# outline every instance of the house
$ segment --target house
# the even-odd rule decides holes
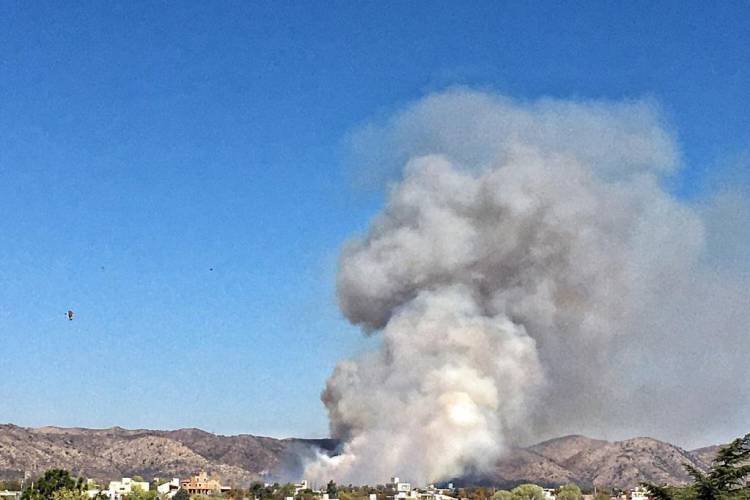
[[[449,489],[436,488],[434,484],[429,485],[425,490],[419,490],[418,493],[420,500],[455,500],[455,498],[447,494],[452,492],[452,484],[453,483],[449,484]]]
[[[641,487],[637,487],[630,491],[630,500],[649,500],[649,496],[650,492],[645,488]]]
[[[310,489],[309,485],[307,480],[303,480],[299,483],[294,484],[294,495],[295,497],[301,493],[302,491]]]
[[[387,497],[393,499],[418,498],[418,495],[416,491],[412,489],[412,487],[410,483],[400,481],[400,478],[396,477],[392,477],[390,483],[386,484],[386,488],[393,491],[394,495]]]
[[[180,488],[180,478],[172,478],[171,481],[162,484],[157,487],[157,492],[160,496],[162,495],[166,495],[170,498],[173,497]]]
[[[443,494],[441,491],[437,490],[420,492],[418,494],[420,500],[456,500],[454,497]]]
[[[0,500],[16,500],[20,499],[22,493],[21,491],[5,490],[0,490]]]
[[[110,481],[107,492],[111,500],[120,500],[123,496],[131,493],[135,490],[139,489],[143,491],[149,491],[150,484],[145,481],[134,481],[132,478],[124,477],[119,481]]]
[[[209,495],[229,491],[231,488],[227,486],[222,486],[218,480],[209,477],[205,471],[202,471],[188,479],[184,479],[180,481],[180,488],[185,490],[189,495],[198,494]]]

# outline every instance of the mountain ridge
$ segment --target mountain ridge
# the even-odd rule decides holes
[[[249,434],[221,435],[195,428],[168,430],[126,429],[118,426],[102,429],[48,426],[32,428],[0,423],[0,478],[22,477],[25,472],[35,475],[48,468],[57,467],[68,469],[76,474],[103,480],[135,475],[147,477],[184,477],[201,470],[220,476],[225,483],[243,487],[256,480],[292,481],[301,478],[305,460],[313,457],[317,450],[334,453],[339,443],[335,439],[273,438]],[[683,467],[684,462],[704,471],[720,446],[703,447],[692,451],[649,437],[639,437],[618,441],[608,441],[580,435],[569,435],[543,441],[532,446],[512,448],[491,470],[457,479],[458,484],[486,484],[505,488],[528,481],[551,487],[572,481],[584,487],[632,487],[643,481],[672,484],[684,484],[690,480]]]

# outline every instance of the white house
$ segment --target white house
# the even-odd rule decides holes
[[[649,491],[642,487],[636,487],[635,489],[631,490],[630,495],[631,500],[649,500]]]
[[[21,491],[1,490],[0,491],[0,500],[15,500],[19,499],[22,493]]]
[[[180,478],[172,478],[171,481],[162,484],[157,486],[157,493],[160,495],[166,495],[170,498],[173,497],[180,488]]]
[[[310,488],[307,480],[303,480],[299,483],[294,484],[295,491],[294,492],[294,496],[296,497],[301,492]]]
[[[121,500],[122,496],[132,493],[134,490],[139,489],[143,491],[148,491],[150,486],[148,482],[142,481],[135,481],[131,478],[124,477],[119,481],[111,481],[109,484],[108,493],[111,500]]]
[[[412,489],[412,487],[410,483],[400,481],[400,478],[396,477],[392,477],[390,482],[386,486],[394,491],[394,495],[390,498],[396,499],[415,498],[419,496],[416,491]]]
[[[454,500],[456,499],[447,493],[452,493],[453,488],[453,484],[449,482],[448,488],[444,489],[440,488],[436,488],[434,484],[430,484],[425,490],[419,490],[419,496],[421,500]]]
[[[420,500],[456,500],[455,497],[450,496],[442,493],[438,490],[427,490],[429,491],[419,492],[419,496]]]

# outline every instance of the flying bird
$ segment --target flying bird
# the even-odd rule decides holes
[[[74,312],[72,310],[68,310],[66,314],[68,320],[71,321],[72,321],[74,316]]]

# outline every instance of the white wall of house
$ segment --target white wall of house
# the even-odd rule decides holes
[[[139,488],[144,491],[148,491],[150,487],[149,483],[144,481],[135,481],[131,478],[124,478],[119,481],[110,481],[108,491],[111,500],[118,500],[122,498],[122,496],[132,493],[134,490]]]

